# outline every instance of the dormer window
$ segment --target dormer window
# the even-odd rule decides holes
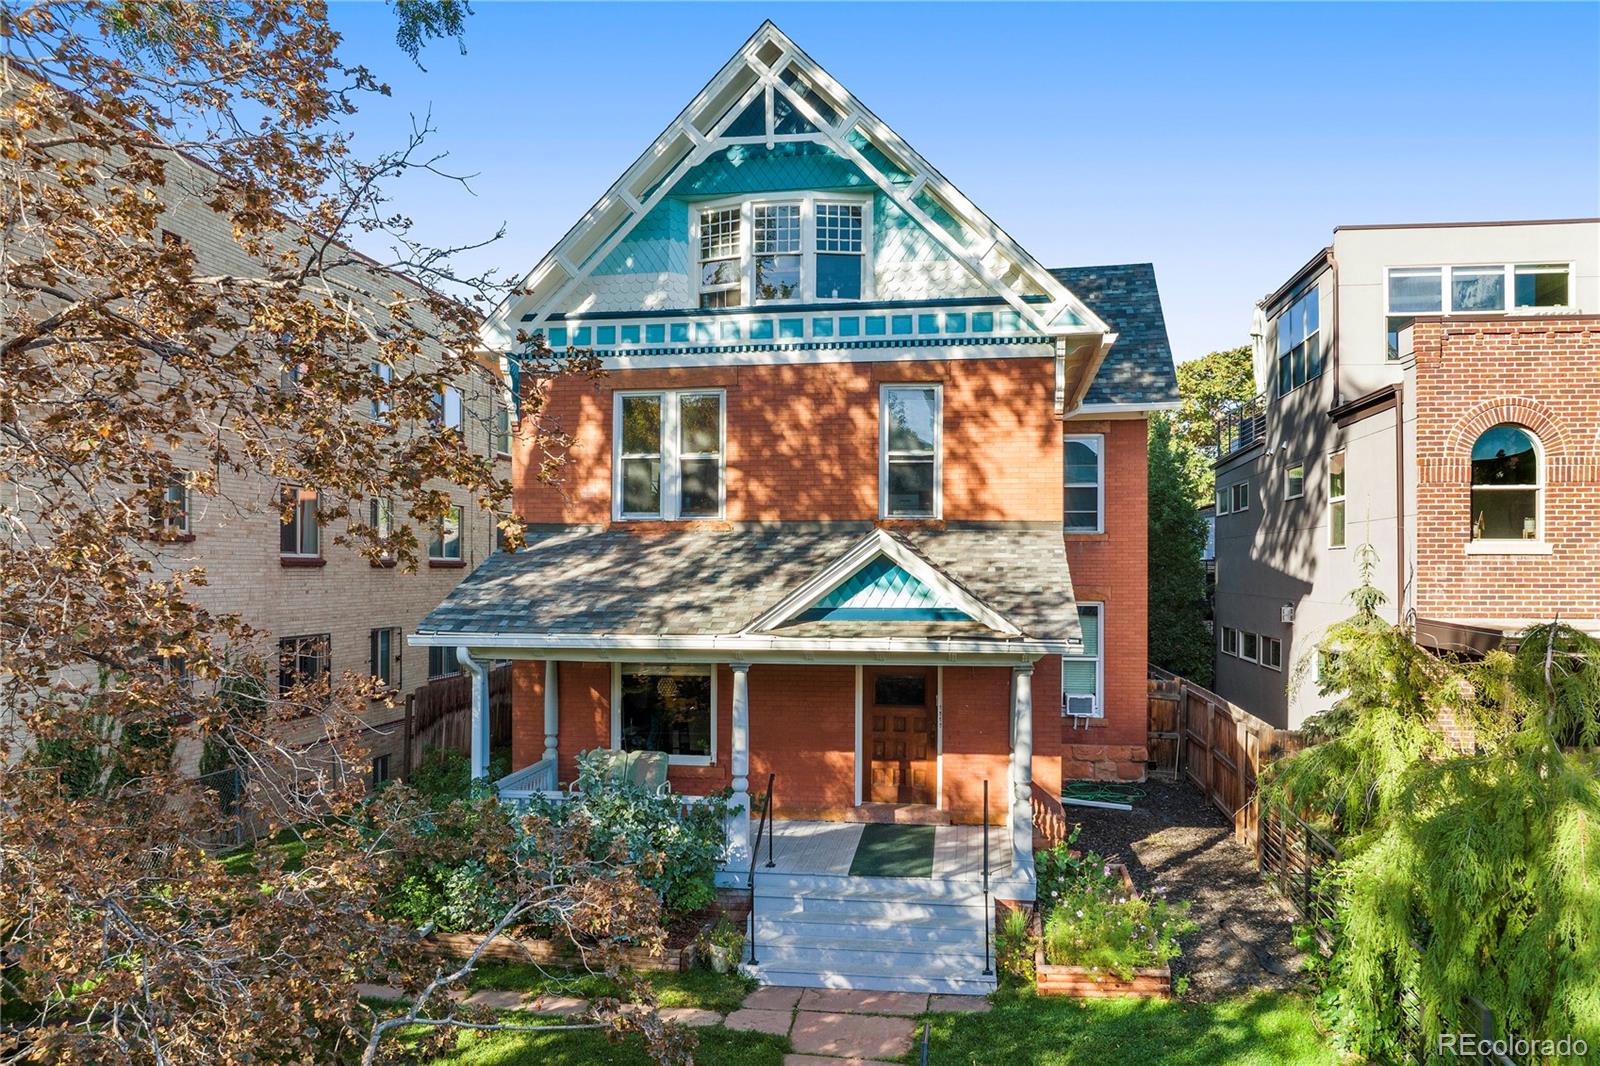
[[[704,206],[694,214],[694,244],[699,250],[698,306],[702,308],[748,307],[762,304],[863,299],[870,287],[870,200],[819,193],[806,193],[779,200],[753,200]]]

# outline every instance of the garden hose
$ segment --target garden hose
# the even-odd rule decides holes
[[[1121,784],[1094,782],[1070,782],[1063,785],[1062,799],[1072,799],[1131,804],[1145,795],[1143,790],[1134,786]]]

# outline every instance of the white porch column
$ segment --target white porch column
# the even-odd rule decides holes
[[[734,813],[729,826],[729,864],[748,862],[750,841],[749,754],[748,663],[735,663],[731,665],[733,681],[732,703],[731,764]]]
[[[558,750],[559,716],[558,673],[558,662],[554,659],[545,661],[545,674],[543,695],[544,717],[544,746],[543,759],[552,761],[557,758]]]
[[[490,745],[489,728],[489,683],[488,672],[482,663],[473,657],[466,646],[457,646],[456,651],[458,661],[470,676],[470,764],[471,780],[478,781],[487,777]]]
[[[1010,826],[1012,853],[1012,877],[1032,877],[1032,819],[1031,808],[1033,735],[1031,682],[1033,671],[1032,663],[1014,667],[1013,679],[1011,783]]]

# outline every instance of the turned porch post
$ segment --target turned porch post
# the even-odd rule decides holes
[[[1032,769],[1033,737],[1031,681],[1034,669],[1032,664],[1014,666],[1012,718],[1012,746],[1010,824],[1013,876],[1026,876],[1032,872]]]
[[[555,761],[558,753],[559,713],[558,680],[558,664],[556,660],[545,660],[545,675],[543,695],[544,721],[544,745],[543,760]]]
[[[749,754],[748,663],[733,663],[731,667],[733,680],[732,701],[731,765],[733,795],[731,801],[735,809],[729,825],[728,840],[729,862],[742,862],[748,858],[750,833]]]

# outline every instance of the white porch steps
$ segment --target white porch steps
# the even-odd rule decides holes
[[[764,872],[757,868],[754,919],[756,966],[745,968],[763,983],[809,987],[983,995],[995,989],[995,977],[984,975],[984,929],[987,916],[981,882],[907,878],[831,877]]]

